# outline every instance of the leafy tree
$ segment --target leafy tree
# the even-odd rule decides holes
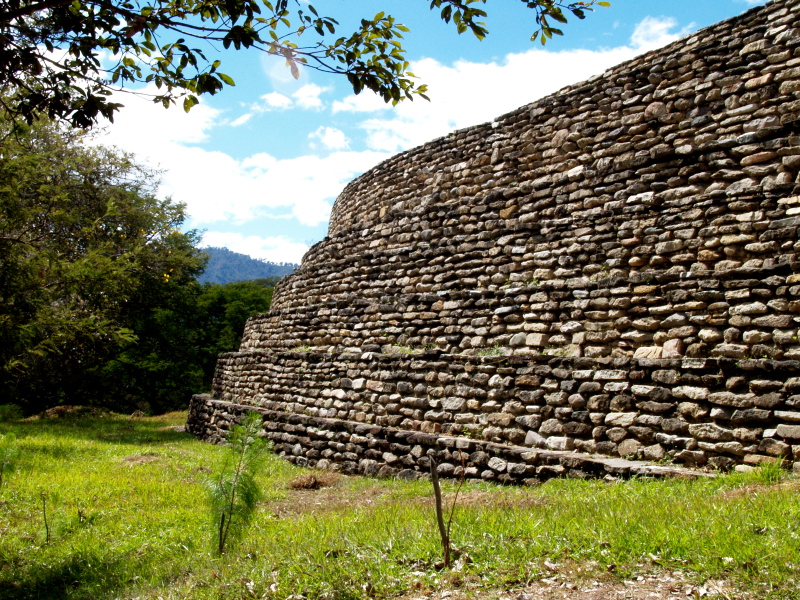
[[[215,94],[234,81],[220,70],[221,61],[208,59],[205,52],[219,44],[225,48],[254,49],[283,58],[296,78],[301,64],[317,70],[346,76],[356,93],[369,88],[391,103],[425,93],[426,87],[415,82],[401,44],[406,27],[384,12],[362,19],[354,31],[339,35],[335,18],[321,15],[313,5],[294,0],[155,0],[0,0],[0,88],[15,94],[4,99],[5,110],[30,122],[41,114],[71,122],[74,126],[89,127],[101,116],[111,119],[120,105],[109,98],[113,87],[153,82],[159,90],[153,100],[168,106],[182,96],[185,111],[197,103],[200,94]],[[609,5],[597,0],[520,0],[533,11],[536,27],[532,38],[543,41],[563,33],[551,23],[566,23],[565,11],[581,18],[596,5]],[[431,0],[430,5],[446,23],[453,22],[459,34],[470,30],[479,40],[488,34],[484,19],[486,0]],[[104,64],[100,54],[109,56],[112,64]]]
[[[88,382],[87,402],[93,394],[112,399],[116,410],[141,409],[156,412],[185,408],[191,395],[210,389],[218,354],[238,349],[247,318],[253,314],[268,311],[275,279],[248,281],[219,285],[197,285],[190,281],[178,286],[157,281],[155,287],[142,290],[144,295],[129,303],[130,309],[125,321],[138,337],[136,343],[129,344],[105,364],[89,370],[84,379]]]
[[[169,301],[174,289],[198,284],[193,279],[201,270],[205,259],[195,247],[196,234],[178,231],[184,217],[184,206],[154,197],[154,174],[134,163],[129,155],[106,149],[83,146],[84,134],[41,121],[29,126],[7,121],[0,123],[0,401],[22,403],[29,411],[58,403],[80,401],[92,396],[90,373],[138,340],[130,316],[146,304],[149,310]]]
[[[268,311],[271,303],[274,285],[278,282],[276,277],[259,280],[236,282],[223,285],[205,285],[202,293],[198,299],[197,314],[200,321],[199,328],[202,332],[201,359],[203,374],[203,389],[210,389],[217,358],[220,353],[238,350],[247,318],[254,314]]]
[[[268,311],[276,278],[223,285],[198,285],[197,278],[206,263],[206,253],[196,247],[199,237],[193,232],[183,233],[184,206],[154,197],[157,174],[136,164],[129,155],[105,148],[85,146],[82,132],[39,121],[31,126],[0,120],[0,403],[20,404],[28,413],[58,404],[100,404],[122,411],[143,408],[157,412],[185,407],[191,394],[209,389],[218,353],[238,349],[246,319],[253,313]]]

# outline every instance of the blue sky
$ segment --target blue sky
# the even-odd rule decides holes
[[[764,3],[760,0],[612,0],[611,8],[599,8],[582,22],[571,18],[563,38],[555,38],[544,47],[528,40],[535,27],[532,11],[511,0],[487,3],[489,36],[480,42],[470,34],[457,35],[453,26],[442,23],[424,0],[406,0],[392,3],[370,0],[333,0],[314,3],[319,12],[337,18],[342,32],[359,18],[384,10],[412,29],[403,42],[414,72],[429,86],[431,102],[417,100],[392,107],[366,92],[354,97],[347,80],[305,69],[295,81],[282,61],[255,51],[221,52],[222,71],[232,76],[237,85],[203,101],[187,115],[178,106],[168,110],[136,96],[122,95],[123,108],[113,123],[97,136],[100,141],[134,153],[140,160],[163,170],[160,192],[188,205],[188,227],[203,230],[205,243],[277,262],[299,262],[308,245],[325,238],[331,203],[349,180],[392,155],[458,129],[486,121],[691,32]]]

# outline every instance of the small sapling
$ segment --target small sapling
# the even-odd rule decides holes
[[[241,425],[232,427],[229,435],[227,457],[218,475],[207,481],[212,519],[216,540],[216,549],[219,554],[224,553],[227,542],[240,536],[255,513],[257,504],[262,495],[255,478],[262,465],[267,445],[258,435],[263,426],[263,420],[260,414],[253,412],[247,415]]]

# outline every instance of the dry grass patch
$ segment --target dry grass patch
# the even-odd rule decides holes
[[[379,499],[385,498],[389,490],[385,485],[377,484],[365,487],[350,485],[353,478],[335,473],[305,473],[295,477],[287,483],[288,493],[285,497],[265,503],[265,507],[276,517],[281,518],[312,513],[326,513],[349,510],[354,508],[378,505]]]
[[[304,473],[295,477],[288,482],[288,488],[295,490],[316,490],[321,488],[334,487],[340,482],[341,477],[338,473],[320,471],[322,472],[314,472]]]
[[[144,464],[152,462],[159,460],[159,457],[157,455],[150,453],[145,453],[147,454],[127,456],[122,459],[123,463],[133,466],[134,465]]]

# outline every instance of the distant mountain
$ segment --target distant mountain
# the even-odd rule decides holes
[[[247,255],[231,251],[225,248],[211,247],[202,249],[210,257],[205,271],[197,280],[202,283],[208,282],[217,284],[256,279],[264,279],[270,277],[282,277],[293,272],[299,265],[288,263],[275,263],[253,258]]]

